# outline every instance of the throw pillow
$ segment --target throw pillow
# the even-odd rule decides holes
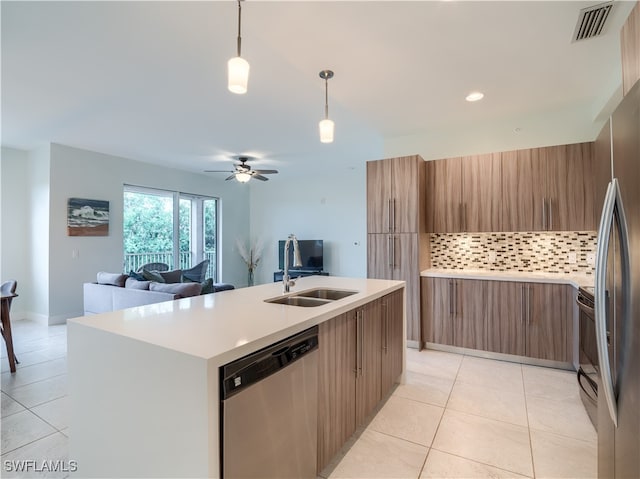
[[[214,288],[213,281],[212,277],[205,280],[205,281],[201,283],[201,293],[199,294],[204,294],[215,293]]]
[[[173,294],[177,296],[177,298],[183,298],[195,296],[200,295],[201,287],[200,283],[173,283],[169,284],[155,283],[152,282],[149,287],[150,291],[155,291],[169,293]]]
[[[159,273],[162,277],[163,278],[165,283],[180,283],[182,279],[182,270],[178,269],[176,270],[169,271],[163,272],[159,272]]]
[[[97,272],[97,283],[105,285],[112,285],[120,287],[124,287],[126,280],[128,276],[124,274],[117,273]]]
[[[136,279],[132,277],[126,279],[125,286],[125,288],[141,290],[149,290],[149,286],[151,282],[152,281],[147,281],[143,280],[141,281]]]
[[[128,275],[130,277],[135,279],[139,281],[143,281],[145,280],[144,276],[140,273],[135,272],[132,270],[131,270]]]
[[[150,271],[146,269],[142,269],[142,276],[143,276],[145,280],[161,283],[165,282],[164,278],[161,276],[159,272],[154,271]]]

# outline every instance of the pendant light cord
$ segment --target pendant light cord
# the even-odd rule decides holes
[[[237,48],[237,56],[241,58],[241,0],[238,0],[238,27]]]
[[[325,119],[328,119],[328,80],[329,79],[325,78]]]

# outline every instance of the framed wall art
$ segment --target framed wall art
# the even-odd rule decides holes
[[[109,232],[109,201],[78,198],[69,198],[67,208],[67,228],[68,236],[108,236]]]

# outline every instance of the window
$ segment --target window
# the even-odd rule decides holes
[[[210,277],[217,281],[218,263],[218,210],[219,200],[215,198],[125,185],[124,191],[123,231],[124,253],[124,272],[135,271],[143,265],[150,263],[164,263],[171,269],[186,269],[197,264],[206,258],[210,261],[206,277]]]

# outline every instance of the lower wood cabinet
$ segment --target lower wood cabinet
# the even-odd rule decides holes
[[[317,467],[318,473],[324,468],[378,404],[398,379],[403,367],[403,317],[404,313],[403,290],[389,294],[354,310],[346,312],[319,325],[318,392],[318,452]]]
[[[422,278],[422,293],[423,329],[426,333],[424,340],[428,342],[568,363],[573,360],[573,287],[565,284],[533,283],[437,278]]]
[[[465,280],[445,278],[422,278],[422,308],[424,312],[422,329],[425,333],[424,341],[475,349],[485,349],[485,319],[486,315],[485,300],[486,281],[476,280]]]

